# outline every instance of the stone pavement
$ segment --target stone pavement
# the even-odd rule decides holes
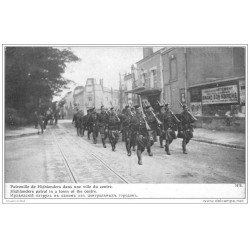
[[[193,140],[201,142],[219,145],[235,148],[245,149],[246,141],[246,137],[245,133],[230,132],[222,131],[211,130],[200,128],[195,128],[194,132],[194,136]],[[24,136],[28,136],[37,134],[38,130],[33,127],[21,127],[23,128],[13,129],[6,129],[5,134],[5,139],[20,137]]]
[[[11,138],[15,138],[25,136],[29,136],[34,135],[38,133],[38,129],[35,129],[34,125],[33,127],[29,126],[31,127],[22,127],[14,129],[5,129],[5,139]]]
[[[208,143],[220,145],[235,148],[245,149],[246,141],[246,137],[245,133],[231,132],[212,130],[211,130],[200,128],[196,128],[194,131],[194,136],[193,140]]]

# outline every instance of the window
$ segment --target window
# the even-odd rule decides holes
[[[143,73],[142,76],[142,85],[145,86],[147,82],[147,73]]]
[[[151,70],[150,81],[150,87],[152,88],[153,87],[157,87],[157,73],[156,69],[152,69],[154,70]]]
[[[177,80],[177,60],[175,56],[173,54],[170,59],[170,81],[174,81]]]

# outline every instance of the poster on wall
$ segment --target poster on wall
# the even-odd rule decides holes
[[[205,89],[202,90],[202,104],[213,104],[232,103],[238,103],[238,89],[237,85],[229,85],[231,86],[226,86],[213,88]]]

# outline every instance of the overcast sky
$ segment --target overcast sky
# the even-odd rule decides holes
[[[98,83],[100,78],[103,78],[104,86],[108,87],[112,87],[115,89],[119,89],[119,73],[123,74],[130,71],[131,65],[135,63],[143,58],[143,47],[99,47],[71,47],[72,51],[82,60],[80,62],[76,63],[69,64],[64,75],[67,78],[76,82],[76,85],[71,87],[70,90],[79,85],[85,85],[87,78],[96,78]],[[64,90],[61,96],[63,96],[68,90]],[[159,48],[154,48],[155,51]],[[59,97],[54,99],[60,99]]]

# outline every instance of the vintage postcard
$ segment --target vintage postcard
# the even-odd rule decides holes
[[[7,45],[3,46],[3,124],[4,130],[3,203],[219,203],[247,203],[247,143],[246,114],[247,96],[246,91],[247,59],[247,45],[129,45]]]

